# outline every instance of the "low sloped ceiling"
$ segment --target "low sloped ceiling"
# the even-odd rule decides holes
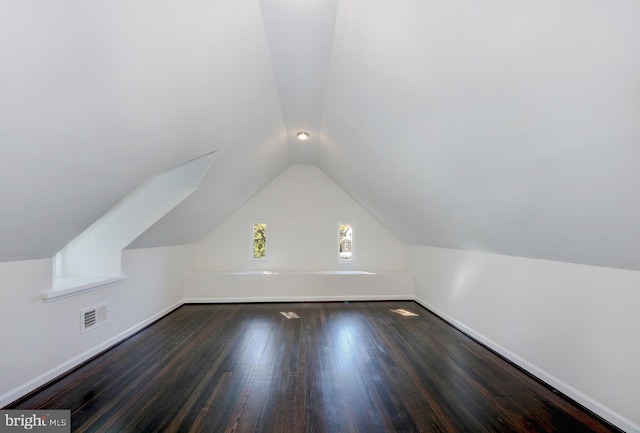
[[[540,2],[377,0],[268,0],[156,2],[147,4],[125,1],[91,3],[66,0],[54,3],[12,0],[0,4],[1,97],[0,102],[0,194],[2,235],[0,261],[50,257],[147,177],[177,163],[219,148],[222,153],[201,188],[134,242],[132,248],[196,242],[293,162],[316,164],[405,243],[475,250],[640,270],[640,177],[637,173],[640,160],[640,3],[633,1],[604,2],[568,0]],[[298,129],[308,129],[313,139],[303,145],[292,139]]]
[[[320,167],[404,242],[411,244],[486,251],[504,254],[640,270],[640,49],[640,2],[553,1],[545,2],[352,1],[339,3],[325,104]]]
[[[212,2],[206,1],[141,3],[124,1],[89,3],[68,0],[54,3],[15,0],[0,4],[0,95],[0,178],[1,228],[0,261],[50,257],[148,177],[171,166],[216,149],[222,149],[214,168],[197,193],[163,221],[162,231],[150,233],[141,245],[164,245],[196,241],[289,165],[289,152],[258,2]]]

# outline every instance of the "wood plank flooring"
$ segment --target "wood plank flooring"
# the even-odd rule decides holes
[[[464,432],[609,432],[618,430],[587,413],[412,302],[361,302],[349,303],[250,304],[238,305],[185,305],[144,330],[11,408],[38,409],[71,409],[73,432]],[[389,311],[399,307],[420,314],[416,317],[404,317]],[[286,319],[280,312],[298,312],[300,319]]]

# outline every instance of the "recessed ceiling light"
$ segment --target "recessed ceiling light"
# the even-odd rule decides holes
[[[310,138],[310,134],[306,132],[302,131],[303,132],[298,132],[296,135],[299,141],[305,141],[309,139]]]

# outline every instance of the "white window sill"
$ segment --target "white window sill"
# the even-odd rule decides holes
[[[120,283],[126,280],[129,276],[124,275],[108,276],[82,277],[54,277],[52,283],[52,290],[42,293],[42,300],[47,303],[63,299],[91,291],[96,290],[116,284]]]

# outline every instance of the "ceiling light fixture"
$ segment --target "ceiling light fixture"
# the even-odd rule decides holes
[[[309,139],[310,138],[310,134],[306,132],[302,131],[303,132],[298,132],[296,135],[299,141],[305,141]]]

